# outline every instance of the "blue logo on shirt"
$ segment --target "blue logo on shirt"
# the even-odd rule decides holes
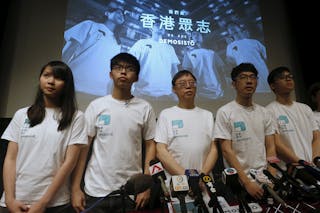
[[[245,131],[246,129],[245,123],[242,121],[237,121],[239,122],[234,122],[234,127],[236,131]]]
[[[102,114],[104,115],[100,115],[98,119],[99,124],[105,125],[109,125],[110,124],[111,116],[110,115],[106,115]]]
[[[288,124],[289,122],[289,121],[286,115],[281,115],[278,117],[278,121],[280,125]]]
[[[27,117],[24,122],[24,124],[30,124],[30,121]]]
[[[181,120],[173,120],[172,123],[172,128],[183,128],[183,121]]]

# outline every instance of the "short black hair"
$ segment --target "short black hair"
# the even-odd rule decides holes
[[[250,63],[242,63],[238,65],[232,69],[231,75],[231,79],[234,81],[235,81],[238,75],[243,72],[251,72],[255,74],[255,76],[258,76],[258,72],[254,65]]]
[[[291,73],[289,68],[284,66],[279,66],[281,67],[278,67],[272,70],[269,74],[267,80],[269,85],[275,82],[276,79],[283,73],[287,71],[287,72]]]
[[[310,103],[310,108],[311,106],[312,110],[317,110],[317,103],[315,99],[314,99],[317,94],[318,91],[320,91],[320,82],[316,82],[312,84],[308,90],[309,99]]]
[[[181,70],[177,72],[174,76],[171,83],[172,83],[172,87],[173,85],[174,87],[177,80],[178,79],[182,76],[187,75],[191,75],[194,80],[197,81],[196,77],[195,77],[191,71],[187,70]]]
[[[310,86],[309,91],[308,89],[310,95],[313,96],[315,96],[320,89],[320,82],[315,82],[317,83],[314,83]]]
[[[111,59],[110,67],[111,71],[112,69],[115,65],[117,65],[121,62],[123,62],[132,65],[135,69],[138,77],[140,70],[140,64],[136,57],[128,53],[120,53],[116,55]]]

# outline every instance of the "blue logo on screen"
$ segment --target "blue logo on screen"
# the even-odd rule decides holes
[[[173,120],[172,123],[172,127],[175,128],[183,128],[183,121],[181,120]]]
[[[242,121],[237,121],[239,122],[234,122],[234,127],[236,131],[245,131],[246,129],[245,123]]]
[[[100,115],[98,119],[98,123],[104,125],[109,125],[110,124],[111,116],[110,115],[106,115],[102,114],[104,115]]]

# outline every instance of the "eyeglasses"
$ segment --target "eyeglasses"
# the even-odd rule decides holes
[[[112,71],[113,70],[119,73],[123,71],[124,69],[125,71],[126,72],[131,72],[129,73],[135,72],[136,72],[136,71],[135,67],[131,66],[115,65],[112,67]]]
[[[291,74],[289,74],[285,75],[287,74],[282,74],[281,76],[280,74],[278,78],[277,76],[278,79],[285,80],[291,80],[295,77]]]
[[[250,80],[257,80],[258,78],[259,77],[253,74],[251,75],[247,75],[241,74],[236,78],[241,81]]]
[[[187,88],[188,86],[192,88],[196,87],[196,82],[194,81],[182,81],[175,83],[175,85],[181,88]]]

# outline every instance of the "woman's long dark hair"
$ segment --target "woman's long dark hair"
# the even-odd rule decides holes
[[[54,77],[60,79],[64,81],[64,87],[60,95],[60,98],[58,102],[61,113],[58,129],[60,131],[66,129],[71,123],[74,115],[77,109],[77,105],[76,101],[75,94],[74,82],[72,72],[68,65],[61,61],[50,61],[45,65],[41,68],[39,79],[47,66],[52,67]],[[27,113],[29,118],[31,127],[35,126],[43,121],[46,112],[45,109],[44,96],[42,91],[39,85],[35,100],[35,101],[31,107],[29,108]]]

